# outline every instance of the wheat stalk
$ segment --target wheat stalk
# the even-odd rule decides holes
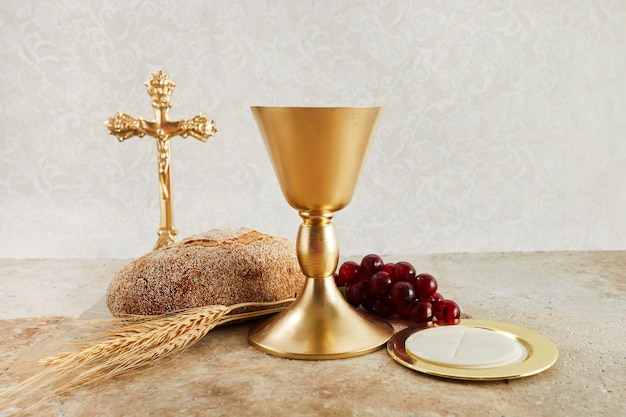
[[[269,303],[242,303],[229,306],[215,305],[189,309],[162,316],[129,316],[124,318],[109,320],[109,324],[113,328],[103,340],[93,340],[76,351],[63,353],[43,359],[41,363],[45,365],[45,369],[9,390],[0,394],[0,409],[4,406],[15,406],[47,387],[47,393],[41,400],[67,391],[80,385],[91,384],[112,378],[182,352],[204,337],[209,331],[218,326],[237,321],[245,320],[279,312],[287,308],[294,298]],[[234,311],[250,307],[262,309],[241,313],[233,313]],[[97,325],[103,324],[101,319]]]

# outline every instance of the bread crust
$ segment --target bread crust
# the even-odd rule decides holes
[[[107,290],[106,298],[107,306],[114,316],[133,314],[146,315],[161,314],[188,308],[210,305],[229,305],[247,302],[270,302],[296,296],[301,290],[305,280],[295,256],[295,244],[287,239],[276,237],[246,228],[237,230],[225,229],[215,229],[189,237],[178,243],[150,252],[126,265],[114,276]]]

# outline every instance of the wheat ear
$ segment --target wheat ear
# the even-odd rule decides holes
[[[0,394],[0,408],[6,404],[14,406],[27,398],[29,394],[35,395],[44,388],[48,388],[45,398],[67,391],[80,385],[91,384],[117,376],[182,352],[204,337],[213,328],[235,321],[245,320],[279,312],[287,308],[294,298],[267,303],[242,303],[229,306],[217,305],[187,309],[175,313],[159,316],[130,316],[125,318],[112,320],[110,324],[114,327],[103,340],[92,340],[77,351],[63,353],[46,358],[41,361],[47,368],[9,390]],[[234,311],[251,307],[259,310],[233,314]]]

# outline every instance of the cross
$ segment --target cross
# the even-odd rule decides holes
[[[174,227],[173,216],[171,166],[170,138],[177,136],[186,137],[191,136],[203,142],[217,132],[214,121],[210,120],[202,113],[190,119],[181,119],[177,121],[168,121],[168,112],[171,107],[170,98],[175,85],[163,71],[152,73],[149,81],[145,83],[148,94],[151,96],[155,117],[155,121],[147,121],[141,117],[135,118],[125,113],[118,112],[105,123],[108,129],[108,133],[116,136],[120,142],[135,136],[150,136],[156,139],[158,154],[158,168],[160,188],[160,228],[158,232],[158,239],[154,249],[158,249],[176,242],[177,231]]]

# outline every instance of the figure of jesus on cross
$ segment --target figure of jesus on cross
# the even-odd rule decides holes
[[[202,113],[190,119],[181,119],[177,121],[168,121],[168,112],[171,107],[170,98],[175,85],[164,72],[160,71],[151,75],[151,79],[145,83],[148,93],[152,98],[152,104],[155,114],[155,121],[147,121],[141,117],[135,118],[127,114],[119,112],[109,119],[107,123],[108,133],[116,136],[120,142],[134,136],[150,136],[156,139],[157,144],[160,193],[160,228],[158,232],[158,239],[154,249],[158,249],[176,242],[177,231],[174,227],[173,216],[171,166],[170,139],[175,136],[180,136],[184,138],[191,136],[204,142],[217,132],[214,121],[210,120]]]

